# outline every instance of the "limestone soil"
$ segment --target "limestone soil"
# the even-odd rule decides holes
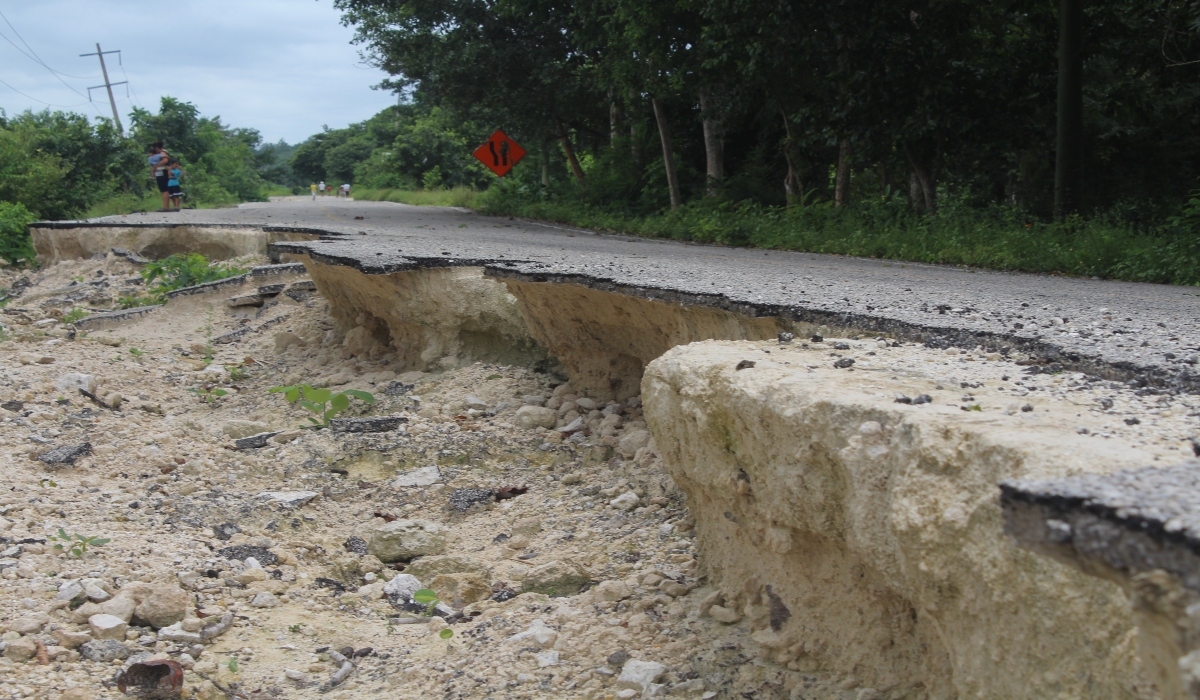
[[[709,596],[685,501],[660,464],[636,398],[597,405],[554,377],[520,367],[474,364],[438,373],[409,372],[389,352],[357,357],[315,291],[278,296],[258,306],[228,307],[225,297],[255,291],[249,288],[175,299],[158,312],[86,334],[60,321],[71,309],[104,310],[138,288],[135,265],[112,256],[61,263],[35,273],[5,272],[0,286],[16,290],[2,317],[6,340],[0,343],[0,456],[6,487],[0,498],[0,698],[117,698],[113,676],[138,659],[167,658],[183,663],[188,697],[287,697],[427,697],[622,698],[670,693],[681,697],[863,698],[851,677],[789,670],[758,655],[747,624],[723,624],[701,613]],[[369,391],[375,404],[353,403],[348,416],[402,416],[400,428],[378,434],[301,430],[305,412],[267,389],[296,382]],[[422,613],[396,607],[383,585],[404,572],[415,576],[457,613],[447,641],[442,618],[408,624]],[[54,549],[58,530],[109,541],[75,556]],[[418,555],[385,534],[405,521],[426,535]],[[341,684],[329,686],[347,646],[353,669]],[[235,439],[272,432],[259,448],[238,449]],[[249,328],[227,344],[214,341],[229,332]],[[227,390],[207,400],[191,389]]]

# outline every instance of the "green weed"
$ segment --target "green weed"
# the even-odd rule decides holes
[[[20,203],[0,201],[0,258],[15,266],[20,264],[32,262],[36,255],[28,227],[32,223],[38,220],[37,216]]]
[[[162,260],[151,262],[143,267],[140,273],[147,285],[158,280],[151,292],[160,296],[170,291],[227,278],[245,273],[246,269],[234,265],[211,262],[204,256],[198,253],[173,254]]]
[[[219,388],[214,388],[211,384],[207,384],[200,387],[193,388],[189,388],[188,391],[196,394],[201,397],[202,402],[212,405],[219,398],[227,395],[229,391]]]
[[[357,390],[346,390],[335,394],[330,389],[318,389],[306,384],[276,387],[269,389],[269,393],[283,393],[286,400],[290,403],[295,403],[314,413],[316,417],[307,417],[311,425],[300,427],[311,428],[321,428],[328,427],[330,420],[348,408],[351,398],[357,398],[371,405],[376,401],[371,393]]]
[[[110,542],[110,538],[103,538],[96,536],[86,536],[78,534],[68,534],[63,528],[59,528],[57,535],[51,535],[49,539],[56,542],[53,549],[81,559],[87,552],[89,547],[101,546]]]
[[[84,309],[76,307],[67,312],[62,316],[61,321],[68,324],[75,322],[90,315],[90,312]]]

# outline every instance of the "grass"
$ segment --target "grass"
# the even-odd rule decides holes
[[[141,212],[157,212],[162,206],[161,194],[154,192],[142,195],[132,194],[121,194],[93,205],[80,218],[84,219],[108,216],[124,215]],[[192,202],[184,202],[184,208],[208,209],[227,208],[237,204],[213,204]],[[290,189],[279,193],[272,191],[271,194],[291,194]]]
[[[457,187],[450,189],[420,190],[386,189],[352,189],[352,199],[363,201],[389,201],[418,206],[440,206],[471,207],[480,193],[467,187]]]
[[[900,200],[865,202],[841,210],[824,203],[789,209],[713,200],[691,202],[677,210],[645,215],[616,207],[591,205],[580,198],[547,198],[499,185],[472,199],[471,207],[485,214],[526,217],[640,236],[755,248],[787,250],[1030,272],[1185,285],[1200,285],[1200,210],[1158,225],[1135,224],[1111,216],[1073,217],[1063,222],[1042,222],[1010,207],[975,208],[949,200],[934,217],[915,214]]]

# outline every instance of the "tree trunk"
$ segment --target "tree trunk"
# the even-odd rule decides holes
[[[670,195],[671,209],[675,210],[682,205],[681,192],[673,154],[671,134],[665,111],[658,97],[653,97],[651,101],[658,127],[662,146],[664,163]]]
[[[919,178],[914,170],[910,170],[909,187],[909,197],[912,208],[919,211],[924,209],[924,197]]]
[[[629,139],[630,155],[634,162],[640,167],[642,162],[637,135],[637,120],[629,119]],[[637,102],[636,99],[637,95],[633,90],[629,90],[627,97],[627,104],[631,110]]]
[[[784,182],[786,206],[790,207],[803,204],[805,194],[803,184],[796,167],[795,144],[791,123],[785,111],[781,110],[784,120],[786,136],[783,145],[783,153],[787,166],[787,171]]]
[[[936,213],[936,175],[934,165],[937,149],[926,140],[919,143],[905,143],[905,152],[919,184],[924,213],[931,215]]]
[[[1079,211],[1083,171],[1082,29],[1083,0],[1059,0],[1059,26],[1056,155],[1054,211],[1056,220]]]
[[[848,205],[850,201],[850,162],[851,149],[850,142],[843,138],[839,144],[839,148],[835,179],[835,207],[842,207]]]
[[[698,90],[702,116],[702,124],[706,155],[706,196],[718,196],[723,180],[724,172],[723,153],[723,137],[720,122],[709,114],[712,107],[711,92],[707,86]]]
[[[541,174],[541,184],[543,188],[549,188],[550,184],[549,161],[549,147],[547,142],[543,141],[540,146]]]
[[[562,147],[570,166],[572,172],[581,188],[584,186],[584,180],[585,176],[580,165],[570,140],[569,134],[564,132],[560,139]]]
[[[619,137],[619,127],[624,117],[620,102],[614,89],[610,88],[608,94],[610,105],[609,115],[610,123],[610,147],[615,145]]]

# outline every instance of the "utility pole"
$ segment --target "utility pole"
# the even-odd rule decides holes
[[[120,50],[106,52],[102,51],[99,42],[96,45],[96,53],[81,54],[82,57],[98,55],[105,83],[100,86],[88,87],[90,100],[90,90],[102,87],[106,89],[112,110],[115,123],[119,132],[123,137],[123,128],[120,120],[113,93],[111,88],[115,85],[126,84],[127,80],[116,83],[110,83],[105,63],[103,56],[107,53],[111,54],[113,53],[120,54]]]

